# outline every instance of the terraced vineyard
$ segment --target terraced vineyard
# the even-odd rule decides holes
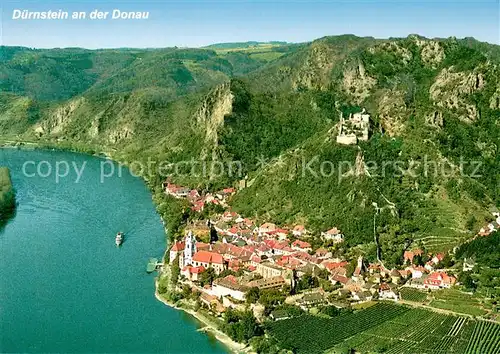
[[[354,313],[328,319],[306,315],[296,318],[274,322],[267,327],[268,333],[275,337],[283,348],[290,349],[297,353],[344,353],[354,349],[359,353],[418,354],[453,354],[457,353],[478,354],[493,354],[500,353],[500,324],[437,313],[423,309],[411,308],[389,303],[379,303],[374,306]]]

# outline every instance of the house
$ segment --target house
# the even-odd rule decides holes
[[[397,292],[397,286],[394,284],[381,283],[378,290],[380,299],[388,299],[397,301],[399,298],[399,296]]]
[[[424,252],[420,249],[416,249],[412,251],[405,251],[403,257],[404,257],[404,261],[405,265],[407,263],[412,264],[413,262],[414,257],[419,256],[421,256],[423,253]]]
[[[382,278],[381,274],[377,273],[372,274],[369,278],[369,281],[374,283],[377,284],[381,283],[382,279]]]
[[[202,292],[201,293],[200,298],[201,302],[208,306],[212,311],[218,314],[225,312],[225,308],[219,300],[217,296],[211,295],[204,291]]]
[[[263,262],[256,265],[256,271],[265,278],[271,278],[283,275],[284,269],[267,261],[268,262]]]
[[[261,290],[275,288],[280,288],[287,284],[285,280],[282,276],[278,276],[276,277],[266,278],[253,280],[245,284],[246,286],[250,288],[255,287],[259,288]]]
[[[404,261],[405,265],[407,263],[411,264],[413,263],[414,253],[410,251],[405,251],[403,257],[404,257]]]
[[[406,284],[410,287],[420,289],[425,289],[424,281],[426,280],[428,276],[427,274],[423,274],[420,278],[413,278]]]
[[[193,202],[197,201],[200,197],[200,196],[197,190],[192,190],[188,192],[187,199],[191,202]]]
[[[424,287],[430,289],[449,288],[455,284],[457,280],[454,276],[450,276],[445,272],[434,272],[429,275],[424,281]]]
[[[179,241],[175,243],[174,243],[169,252],[169,263],[172,264],[179,255],[183,252],[185,247],[185,243],[183,241]]]
[[[399,271],[395,269],[393,269],[390,274],[391,279],[394,284],[397,284],[401,279],[401,275]]]
[[[259,234],[267,234],[272,233],[276,231],[277,227],[275,224],[271,223],[268,222],[261,225],[258,229]]]
[[[411,272],[412,276],[412,279],[422,278],[420,277],[424,276],[422,275],[428,271],[423,267],[421,266],[412,266],[414,267],[406,268]]]
[[[353,292],[352,295],[352,299],[360,303],[370,301],[373,299],[373,296],[371,292],[369,291],[361,291],[357,292]]]
[[[304,309],[308,307],[313,306],[324,303],[325,301],[324,295],[320,292],[315,291],[317,292],[312,292],[304,294],[304,295],[298,302],[299,306],[300,306]]]
[[[165,190],[165,193],[179,199],[181,198],[185,198],[189,195],[190,191],[190,189],[188,188],[169,183],[168,183],[164,186]]]
[[[240,218],[240,215],[235,212],[225,211],[227,212],[224,212],[221,218],[222,221],[225,222],[229,222],[236,219]]]
[[[205,270],[204,266],[194,267],[189,265],[184,267],[181,271],[181,275],[185,276],[188,280],[193,281],[199,281],[200,277],[200,276]]]
[[[295,240],[292,244],[292,249],[300,251],[310,251],[312,250],[311,245],[307,242],[306,242],[299,240]]]
[[[401,276],[401,278],[406,279],[408,279],[410,277],[411,273],[408,269],[402,269],[404,270],[399,270],[399,272]]]
[[[322,259],[325,260],[331,257],[331,252],[323,248],[318,248],[315,253],[315,255],[318,259]]]
[[[473,269],[476,265],[474,258],[464,258],[463,265],[463,272],[467,272],[473,270]]]
[[[345,276],[340,275],[336,274],[330,277],[331,282],[335,285],[335,284],[339,283],[346,286],[350,279]]]
[[[336,243],[340,243],[344,241],[344,237],[336,227],[333,228],[325,232],[322,232],[321,235],[325,240],[333,240],[335,244]]]
[[[481,228],[478,234],[480,236],[484,236],[482,237],[490,235],[491,232],[489,228],[483,228],[485,227]]]
[[[289,231],[285,229],[283,229],[279,228],[275,230],[275,233],[279,240],[286,240],[288,236]]]
[[[230,296],[236,300],[245,301],[245,293],[249,288],[239,283],[239,279],[229,274],[227,277],[215,279],[212,286],[211,294],[218,297]]]
[[[292,232],[295,237],[301,237],[306,235],[307,233],[307,231],[304,225],[297,225],[293,228]]]
[[[202,265],[206,269],[213,268],[216,274],[218,274],[226,268],[226,264],[221,254],[209,251],[198,251],[192,258],[192,265],[197,267]]]
[[[223,201],[224,201],[231,196],[236,193],[236,189],[234,188],[226,188],[222,190],[217,192],[216,193],[217,198]]]
[[[434,265],[436,265],[441,262],[445,258],[445,254],[443,253],[438,253],[433,256],[431,260],[432,261]]]

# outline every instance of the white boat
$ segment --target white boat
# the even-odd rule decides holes
[[[123,234],[124,233],[120,232],[116,235],[115,242],[117,246],[120,246],[123,242]]]

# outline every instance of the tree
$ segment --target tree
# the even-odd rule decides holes
[[[260,295],[260,291],[259,288],[255,287],[251,287],[245,294],[246,302],[250,304],[252,303],[256,303],[259,299]]]
[[[460,273],[458,278],[460,282],[466,289],[471,290],[475,290],[477,287],[477,285],[475,284],[473,279],[471,275],[467,272],[463,272],[461,273]]]
[[[212,285],[213,282],[216,277],[216,274],[213,268],[211,267],[210,267],[204,271],[205,272],[201,273],[200,280],[200,284],[202,287],[206,285]]]
[[[274,289],[268,289],[266,290],[262,290],[258,302],[263,305],[264,305],[265,309],[265,313],[268,314],[274,309],[274,307],[283,303],[286,297],[283,293],[278,290]]]
[[[228,309],[224,316],[224,324],[222,328],[224,332],[230,336],[234,340],[238,342],[248,342],[252,338],[260,335],[264,333],[262,329],[257,322],[256,319],[251,311],[247,311],[241,312],[234,310]]]

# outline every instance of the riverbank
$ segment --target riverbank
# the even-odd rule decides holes
[[[5,220],[9,218],[9,215],[13,214],[16,205],[15,198],[15,193],[10,174],[8,167],[0,167],[0,222]]]
[[[248,347],[242,344],[238,343],[234,341],[227,335],[215,327],[213,323],[202,314],[194,310],[178,306],[175,304],[162,297],[158,290],[158,279],[155,282],[155,296],[157,300],[170,307],[180,311],[183,311],[197,319],[198,321],[204,325],[201,330],[208,333],[212,334],[216,339],[227,347],[231,352],[236,353],[249,353]]]

